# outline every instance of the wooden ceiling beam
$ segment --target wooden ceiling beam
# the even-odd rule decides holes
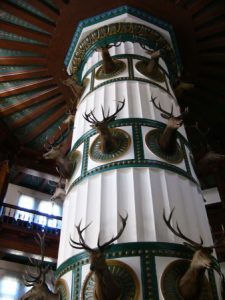
[[[221,21],[209,26],[206,27],[208,28],[203,28],[196,31],[197,38],[201,39],[210,36],[223,32],[225,32],[225,21]]]
[[[6,116],[14,113],[18,111],[26,108],[32,105],[41,101],[44,101],[51,97],[55,95],[60,94],[59,88],[57,87],[51,87],[53,88],[46,89],[43,91],[37,93],[18,103],[13,104],[6,107],[4,107],[0,108],[0,116],[6,117],[4,116]]]
[[[19,36],[21,36],[35,40],[45,44],[48,45],[51,37],[50,36],[49,34],[44,33],[40,32],[24,27],[11,23],[4,21],[1,20],[0,22],[0,26],[1,30],[15,34]]]
[[[43,166],[41,168],[42,170],[40,170],[33,169],[23,166],[16,165],[14,168],[18,171],[24,174],[33,176],[42,178],[45,180],[43,181],[48,180],[57,182],[59,179],[59,175],[58,177],[57,173],[54,175],[48,172],[44,172],[43,169],[42,168]],[[14,179],[13,182],[11,183],[14,183]],[[47,171],[46,169],[45,171]]]
[[[28,79],[36,77],[45,77],[49,76],[49,72],[47,68],[34,68],[36,69],[23,70],[11,72],[4,73],[0,74],[0,82],[10,81],[15,80],[24,79]]]
[[[58,96],[52,99],[41,105],[33,111],[30,113],[21,118],[16,120],[11,126],[12,129],[17,129],[15,128],[23,126],[30,122],[34,119],[40,116],[47,111],[57,105],[61,103],[63,103],[63,96],[61,95]]]
[[[48,6],[41,2],[37,0],[32,0],[32,6],[34,7],[48,17],[56,23],[59,16],[59,15],[56,11],[52,9]]]
[[[30,133],[28,135],[24,136],[23,140],[23,144],[26,144],[30,142],[35,138],[39,136],[39,135],[45,131],[59,119],[65,114],[66,110],[66,106],[58,108],[49,118],[45,120]]]
[[[8,97],[11,96],[23,93],[40,88],[42,87],[56,85],[54,78],[50,77],[51,78],[46,78],[32,81],[32,82],[22,84],[17,86],[13,86],[7,89],[3,90],[0,91],[0,98]]]
[[[22,51],[30,52],[43,55],[45,56],[47,53],[48,48],[46,46],[29,43],[15,41],[4,39],[0,39],[0,48],[5,49],[17,50]]]
[[[42,57],[31,57],[13,56],[1,56],[0,59],[0,65],[7,65],[18,66],[23,65],[35,65],[46,66],[47,64],[47,59]]]
[[[193,19],[193,24],[194,28],[200,27],[201,26],[209,22],[218,17],[220,17],[224,15],[225,13],[225,9],[224,4],[218,4],[215,8],[211,8],[206,11],[200,15]]]
[[[205,62],[220,63],[224,63],[225,61],[225,53],[209,53],[207,54],[199,54],[199,58],[200,62]]]
[[[212,38],[209,40],[205,41],[201,41],[197,42],[198,44],[198,49],[204,51],[202,50],[212,49],[216,48],[223,47],[225,46],[225,37],[215,37],[217,38]],[[206,52],[205,50],[204,52]],[[215,51],[216,53],[216,50]]]
[[[200,65],[198,71],[198,75],[205,74],[210,74],[210,76],[220,77],[225,78],[225,70],[224,66],[223,68],[218,68],[205,65]]]
[[[194,1],[193,4],[189,6],[189,10],[192,15],[192,16],[199,12],[199,11],[207,5],[211,3],[211,2],[215,0],[196,0],[198,1]]]
[[[52,34],[54,32],[55,28],[54,24],[49,23],[51,22],[44,21],[39,17],[24,10],[14,4],[11,4],[4,1],[2,1],[0,5],[0,8],[8,13],[24,20],[25,21],[30,23],[34,25],[47,32]]]

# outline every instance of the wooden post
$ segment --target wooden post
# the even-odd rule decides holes
[[[9,177],[9,164],[8,160],[3,160],[5,161],[0,162],[0,205],[2,204],[8,187]]]

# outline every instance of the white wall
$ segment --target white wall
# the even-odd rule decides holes
[[[43,193],[27,188],[12,184],[9,184],[7,192],[5,197],[4,202],[10,204],[17,205],[19,200],[20,195],[23,194],[34,197],[35,199],[40,200],[49,200],[51,196],[48,194]]]

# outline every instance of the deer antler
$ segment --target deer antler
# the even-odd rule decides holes
[[[86,244],[86,243],[82,234],[90,225],[92,223],[90,223],[87,225],[82,229],[81,228],[81,220],[79,224],[75,226],[77,230],[79,238],[79,242],[77,242],[70,237],[70,244],[73,248],[78,249],[84,249],[89,252],[91,252],[95,250],[91,248]]]
[[[163,212],[163,217],[164,221],[169,229],[177,236],[181,238],[182,239],[188,243],[185,243],[185,244],[192,247],[193,248],[197,249],[201,249],[203,245],[203,240],[201,236],[200,239],[201,243],[198,243],[190,239],[183,234],[180,229],[178,225],[178,223],[176,223],[176,229],[173,228],[171,224],[171,221],[173,213],[175,209],[175,207],[174,207],[171,212],[167,220],[165,214],[165,209]]]
[[[160,111],[161,111],[161,116],[166,119],[171,119],[169,118],[173,117],[177,119],[183,119],[184,116],[187,115],[187,114],[189,110],[187,106],[185,109],[185,111],[178,116],[175,117],[173,114],[173,103],[171,106],[171,111],[170,113],[165,110],[161,107],[160,102],[159,102],[158,106],[155,101],[158,98],[156,97],[151,97],[150,103],[151,101],[155,107]]]
[[[116,116],[118,113],[118,112],[122,110],[125,104],[125,99],[122,100],[124,101],[118,101],[119,103],[117,105],[116,110],[111,116],[110,113],[110,109],[108,109],[107,115],[105,115],[103,106],[101,106],[102,112],[102,114],[103,120],[100,121],[95,117],[94,113],[94,109],[89,112],[90,113],[85,113],[83,116],[85,120],[92,124],[96,124],[97,123],[99,124],[108,123],[113,120],[115,120]],[[121,107],[120,105],[121,102]]]
[[[98,242],[97,244],[100,251],[102,252],[111,244],[121,236],[125,228],[128,216],[128,213],[124,218],[119,214],[122,224],[122,226],[116,236],[111,238],[110,240],[101,245],[100,244],[100,235],[98,238]]]

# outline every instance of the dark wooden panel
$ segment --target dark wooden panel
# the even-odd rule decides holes
[[[37,16],[33,15],[26,11],[19,8],[12,4],[10,4],[4,1],[1,1],[0,8],[10,14],[14,15],[19,18],[23,19],[23,20],[32,24],[35,25],[43,30],[48,32],[52,34],[55,29],[55,27],[42,20]]]
[[[198,42],[198,49],[201,50],[211,49],[219,47],[224,47],[225,50],[225,37],[216,37],[218,38],[213,38],[207,41],[204,41]]]
[[[205,12],[198,17],[197,17],[193,20],[194,26],[195,28],[199,27],[204,24],[207,23],[216,18],[224,15],[225,13],[225,9],[224,5],[218,5],[217,7],[213,8],[211,8]]]
[[[1,56],[0,59],[0,65],[15,65],[13,66],[22,65],[39,65],[44,66],[48,63],[47,62],[46,58],[38,57],[22,57],[16,56],[18,57],[12,56]]]
[[[47,68],[37,68],[39,69],[25,70],[17,71],[0,74],[0,82],[11,81],[11,80],[24,79],[32,78],[37,77],[45,77],[49,76],[49,73]]]
[[[39,125],[34,131],[29,134],[25,136],[24,136],[23,140],[23,144],[27,144],[43,132],[49,127],[53,124],[64,115],[66,111],[66,107],[64,106],[65,107],[61,107],[49,117],[48,118],[47,120],[43,121],[41,125]]]
[[[201,39],[206,37],[210,36],[223,32],[225,32],[225,21],[220,21],[212,25],[211,24],[205,28],[202,28],[196,31],[197,38]]]
[[[34,119],[38,117],[50,109],[54,106],[59,105],[57,104],[62,103],[63,99],[63,97],[64,96],[60,95],[59,96],[48,101],[37,108],[32,112],[22,118],[16,120],[11,126],[12,129],[14,129],[18,127],[23,126],[28,123],[32,121]]]
[[[2,116],[6,116],[10,114],[14,113],[20,110],[28,107],[38,102],[43,101],[50,97],[51,97],[60,93],[58,87],[51,87],[53,88],[46,89],[43,91],[39,92],[36,94],[24,100],[19,102],[20,103],[13,104],[3,108],[0,108],[0,115]]]
[[[48,44],[50,39],[50,35],[48,34],[43,33],[35,31],[31,29],[27,28],[21,26],[6,22],[1,20],[0,22],[0,26],[1,30],[6,30],[4,31],[9,32],[15,34],[41,42],[47,45]]]
[[[212,1],[216,1],[214,0],[196,0],[191,6],[190,4],[189,10],[193,16],[194,15],[197,13],[203,8],[207,5],[211,3]]]
[[[35,80],[31,82],[22,84],[18,86],[14,86],[10,88],[3,90],[0,91],[0,98],[2,98],[10,96],[27,92],[33,90],[43,87],[53,85],[55,85],[55,80],[51,77],[49,78],[41,79],[39,80]]]
[[[52,20],[56,22],[59,16],[59,15],[56,11],[52,9],[48,6],[38,0],[32,0],[32,6],[34,7],[45,15],[49,17]]]
[[[5,39],[0,39],[0,48],[7,49],[8,49],[31,52],[34,53],[44,55],[46,55],[47,51],[47,47],[45,46],[28,43],[13,41]]]

